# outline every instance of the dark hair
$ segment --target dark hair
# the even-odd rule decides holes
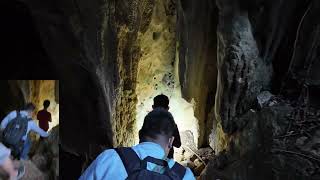
[[[162,107],[167,109],[169,108],[168,104],[169,106],[169,99],[166,95],[162,94],[159,94],[161,95],[156,95],[158,96],[154,97],[153,102],[154,100],[153,108]]]
[[[23,109],[29,111],[33,111],[35,109],[35,105],[32,103],[27,103],[24,107]]]
[[[45,100],[43,103],[43,106],[46,108],[48,108],[50,104],[50,101],[49,100]]]
[[[139,137],[142,142],[145,137],[149,137],[153,139],[157,139],[157,136],[160,135],[166,136],[169,139],[173,134],[176,128],[176,123],[175,125],[174,119],[170,112],[167,111],[162,109],[155,109],[145,116],[143,125],[140,131],[139,132]]]

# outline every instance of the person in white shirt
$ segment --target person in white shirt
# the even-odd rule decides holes
[[[172,146],[174,139],[173,133],[174,133],[176,124],[170,112],[160,108],[152,111],[146,116],[143,126],[140,131],[143,139],[138,145],[131,147],[125,147],[105,150],[90,165],[81,176],[79,180],[101,180],[110,179],[114,180],[135,179],[171,179],[196,180],[192,172],[188,167],[184,167],[172,159],[168,158],[168,154]]]
[[[29,132],[31,131],[35,132],[41,136],[42,137],[47,137],[50,135],[49,134],[36,125],[35,121],[32,118],[32,112],[34,111],[35,107],[32,103],[28,103],[23,109],[24,110],[19,111],[21,117],[25,117],[28,119],[27,130],[25,134],[22,138],[23,145],[23,149],[21,153],[20,154],[20,159],[28,159],[28,154],[30,150],[31,144],[30,138],[28,136]],[[0,129],[3,131],[11,121],[17,117],[17,115],[18,111],[12,111],[2,120]]]

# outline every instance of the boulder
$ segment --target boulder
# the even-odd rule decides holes
[[[260,93],[257,97],[257,102],[259,107],[261,108],[267,105],[268,105],[268,103],[271,99],[273,96],[269,91],[264,91]]]
[[[45,180],[49,178],[49,177],[40,170],[39,169],[32,161],[28,160],[26,161],[21,161],[21,162],[25,167],[25,173],[21,180]]]

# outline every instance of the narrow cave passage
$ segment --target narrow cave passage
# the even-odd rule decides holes
[[[137,94],[136,117],[136,128],[134,132],[136,145],[138,142],[138,131],[142,126],[146,114],[152,110],[153,98],[159,94],[163,94],[169,97],[169,110],[172,114],[178,127],[180,134],[185,138],[184,134],[191,134],[186,141],[182,141],[182,146],[185,146],[187,141],[192,143],[193,149],[197,149],[199,133],[199,124],[197,119],[194,115],[194,108],[193,104],[186,101],[181,94],[181,87],[179,81],[179,71],[178,73],[179,60],[178,53],[176,49],[176,34],[175,29],[176,19],[176,15],[168,16],[165,15],[165,2],[160,1],[156,1],[150,24],[146,32],[138,38],[141,47],[142,55],[139,60],[138,66],[136,92]],[[179,161],[182,160],[180,156],[182,149],[182,147],[175,151],[176,155],[175,159]]]

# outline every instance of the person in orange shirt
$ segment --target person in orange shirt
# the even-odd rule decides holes
[[[45,100],[43,103],[44,109],[39,111],[37,114],[37,118],[39,121],[39,127],[45,131],[47,132],[49,128],[49,122],[53,121],[52,120],[51,117],[51,113],[47,111],[48,108],[50,104],[50,101],[49,100]]]

